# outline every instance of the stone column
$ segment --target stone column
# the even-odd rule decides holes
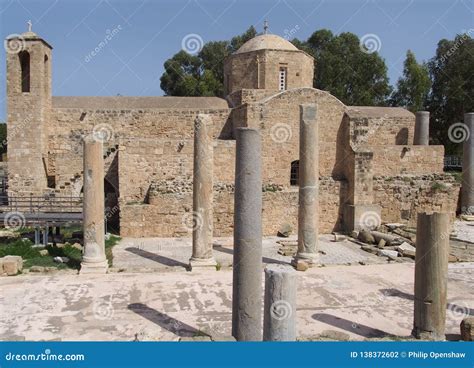
[[[195,120],[194,133],[194,162],[193,185],[193,215],[195,219],[193,222],[193,252],[189,262],[190,268],[201,267],[210,267],[215,268],[217,264],[212,254],[213,216],[212,208],[213,202],[213,142],[211,130],[212,124],[211,117],[206,114],[199,114]]]
[[[418,213],[417,225],[415,269],[414,325],[412,334],[417,338],[435,340],[445,340],[445,327],[447,296],[447,275],[448,267],[450,223],[449,213]]]
[[[298,250],[292,263],[298,270],[300,261],[304,262],[310,265],[318,262],[318,254],[317,245],[318,241],[319,209],[319,198],[318,194],[319,188],[319,135],[315,104],[305,104],[300,106],[300,132],[299,163],[299,195],[298,218]]]
[[[417,111],[416,114],[414,140],[414,145],[429,145],[429,125],[430,115],[429,111]]]
[[[263,341],[296,341],[296,298],[297,288],[296,279],[297,281],[296,271],[290,266],[275,264],[265,267],[265,286],[264,309],[264,322]]]
[[[104,219],[104,171],[103,148],[102,142],[96,141],[91,137],[87,137],[84,141],[84,159],[83,208],[83,220],[84,248],[80,273],[107,273],[108,265],[105,254]]]
[[[247,128],[237,128],[236,133],[236,156],[234,210],[234,240],[233,273],[232,327],[232,335],[239,341],[262,341],[262,335],[262,197],[261,158],[261,139],[259,130]]]
[[[463,144],[463,159],[462,168],[463,166],[462,179],[461,208],[463,214],[474,215],[474,113],[466,113],[464,117],[464,123],[467,129],[467,138]]]

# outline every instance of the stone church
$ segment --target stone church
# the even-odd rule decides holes
[[[318,63],[309,55],[278,35],[265,34],[254,37],[225,60],[224,71],[225,98],[209,97],[119,97],[52,96],[52,46],[30,30],[19,37],[22,47],[20,52],[7,54],[8,196],[82,196],[82,138],[90,134],[98,134],[104,142],[106,215],[122,236],[143,237],[190,237],[192,214],[193,146],[194,121],[198,114],[208,114],[212,120],[214,145],[214,236],[230,236],[233,230],[233,199],[235,155],[234,131],[238,127],[254,127],[260,130],[262,139],[263,219],[263,235],[275,235],[281,226],[288,224],[296,229],[298,194],[299,106],[304,103],[316,103],[319,128],[319,149],[320,165],[319,204],[320,232],[348,230],[382,221],[415,224],[417,212],[428,210],[447,211],[455,215],[460,187],[451,176],[443,173],[444,147],[415,141],[415,115],[403,108],[383,107],[347,106],[327,92],[313,88],[313,79]]]

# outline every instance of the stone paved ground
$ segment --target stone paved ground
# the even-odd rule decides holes
[[[119,244],[114,247],[114,268],[125,270],[129,272],[139,271],[168,270],[182,270],[186,268],[192,252],[192,240],[188,238],[124,238]],[[323,252],[321,256],[321,262],[327,265],[358,264],[362,262],[366,264],[386,263],[386,260],[361,250],[359,246],[349,241],[333,242],[333,235],[320,235],[319,249]],[[285,263],[290,264],[292,257],[278,254],[278,249],[282,246],[276,242],[280,240],[289,241],[296,241],[296,236],[287,238],[269,237],[263,240],[263,263]],[[233,243],[232,238],[215,238],[214,243],[214,255],[219,264],[224,267],[231,267],[233,254]]]
[[[175,340],[184,336],[193,336],[205,333],[215,336],[229,335],[231,327],[231,289],[232,272],[229,268],[218,271],[210,270],[145,273],[111,273],[107,275],[77,275],[69,273],[61,273],[51,276],[36,276],[32,274],[1,278],[0,313],[0,339],[53,340],[133,340],[137,334],[141,340]],[[299,273],[298,303],[297,308],[298,337],[310,338],[326,330],[333,330],[346,333],[356,340],[388,334],[409,336],[412,324],[414,263],[409,263],[358,266],[331,266],[313,269]],[[450,264],[448,287],[447,338],[456,338],[459,333],[459,323],[466,314],[474,315],[474,263]]]

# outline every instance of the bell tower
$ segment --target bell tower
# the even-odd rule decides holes
[[[51,55],[52,47],[31,30],[31,22],[28,22],[30,30],[20,35],[14,35],[5,40],[7,67],[7,124],[9,195],[27,194],[42,195],[47,188],[47,165],[46,156],[47,150],[48,124],[51,108]]]

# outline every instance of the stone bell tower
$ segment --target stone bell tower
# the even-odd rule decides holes
[[[47,129],[51,108],[51,52],[52,48],[47,42],[31,31],[31,21],[28,32],[8,38],[5,42],[7,69],[7,121],[9,195],[42,195],[48,187],[48,163],[46,158],[48,133]]]

